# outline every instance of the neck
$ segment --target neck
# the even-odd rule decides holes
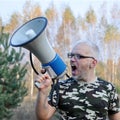
[[[93,71],[89,73],[86,77],[85,81],[88,82],[92,82],[96,80],[96,76],[95,71]]]
[[[95,72],[92,72],[86,75],[82,78],[83,77],[75,77],[75,79],[79,80],[77,81],[89,82],[87,83],[93,82],[97,79],[96,78]]]

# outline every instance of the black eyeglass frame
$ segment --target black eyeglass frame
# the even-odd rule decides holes
[[[72,58],[73,57],[78,59],[91,58],[95,60],[95,58],[90,56],[85,56],[78,53],[69,53],[67,54],[68,58]]]

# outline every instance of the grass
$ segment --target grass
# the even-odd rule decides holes
[[[13,120],[36,120],[35,111],[35,100],[34,99],[26,98],[25,99],[21,105],[21,106],[14,110],[14,116],[10,119]]]

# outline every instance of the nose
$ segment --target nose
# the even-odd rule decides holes
[[[70,59],[70,61],[76,61],[75,57],[73,55]]]

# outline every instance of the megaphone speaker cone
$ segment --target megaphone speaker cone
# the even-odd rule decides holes
[[[10,45],[14,46],[15,47],[23,46],[23,45],[27,44],[32,41],[36,39],[45,29],[47,24],[47,19],[44,17],[39,17],[35,18],[27,22],[17,29],[13,34],[10,39]]]

